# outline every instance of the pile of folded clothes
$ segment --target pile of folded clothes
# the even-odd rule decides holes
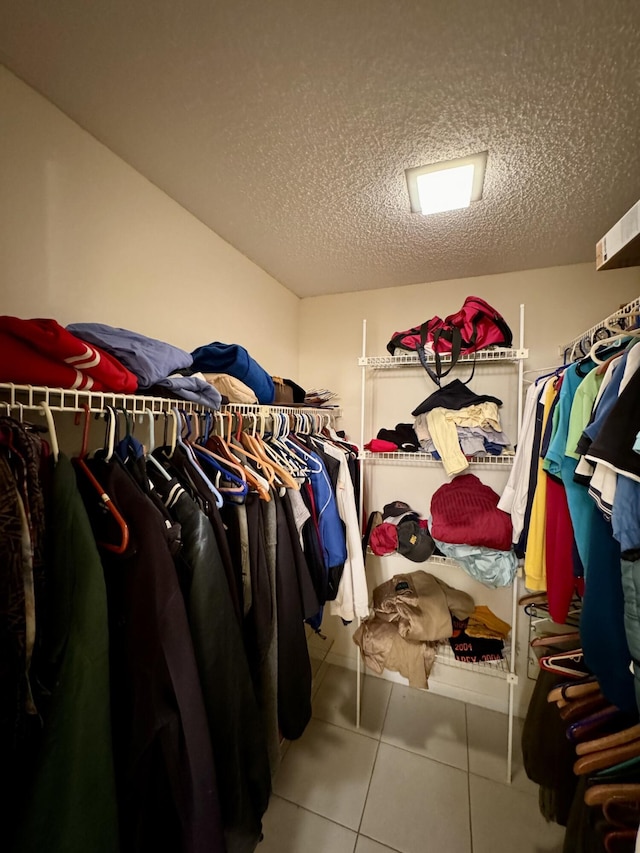
[[[305,391],[289,379],[272,378],[240,345],[214,342],[197,348],[191,353],[173,345],[131,330],[98,323],[74,323],[65,328],[52,319],[24,319],[0,315],[0,382],[49,386],[85,391],[131,394],[137,391],[156,396],[185,399],[207,408],[218,409],[222,403],[304,403]]]
[[[421,448],[415,432],[411,424],[398,423],[393,430],[384,428],[379,430],[375,439],[373,439],[366,444],[364,449],[374,452],[395,452],[399,451],[408,452],[418,452]]]
[[[510,630],[510,625],[499,618],[486,606],[475,606],[474,611],[468,619],[462,620],[452,617],[453,635],[449,639],[449,643],[457,660],[473,663],[495,661],[502,660],[505,642]]]
[[[478,454],[499,455],[512,452],[509,440],[502,430],[499,412],[502,400],[489,395],[477,395],[459,380],[455,380],[438,389],[420,404],[411,414],[415,417],[414,428],[421,450],[432,453],[442,460],[446,472],[450,477],[460,473],[469,466],[469,459]]]
[[[394,553],[398,553],[415,562],[424,562],[434,553],[435,545],[428,529],[428,522],[403,501],[395,501],[384,506],[383,512],[376,511],[370,515],[365,536],[365,544],[376,556],[387,556]]]
[[[337,393],[331,391],[327,389],[314,389],[306,392],[305,394],[304,403],[308,406],[321,408],[323,407],[328,408],[336,406],[336,401],[338,397]]]
[[[398,574],[373,590],[373,616],[363,621],[354,634],[352,639],[360,648],[366,665],[380,675],[385,668],[396,671],[408,679],[411,686],[426,688],[439,644],[453,636],[453,619],[465,620],[472,616],[474,609],[473,599],[466,593],[456,589],[428,573],[419,570],[408,574]]]
[[[503,587],[511,584],[517,569],[517,559],[512,547],[512,525],[510,516],[498,508],[499,495],[472,474],[464,474],[441,486],[432,496],[429,525],[431,535],[440,553],[456,560],[474,578],[489,587]]]

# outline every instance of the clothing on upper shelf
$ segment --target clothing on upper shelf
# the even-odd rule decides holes
[[[450,476],[456,476],[469,467],[469,458],[479,454],[501,455],[511,444],[502,430],[499,413],[502,401],[489,395],[477,395],[458,379],[431,394],[413,413],[415,417],[414,429],[423,451],[432,453],[443,462],[446,473]]]
[[[193,370],[202,372],[227,373],[242,381],[254,391],[260,403],[265,404],[273,404],[275,396],[275,390],[272,378],[249,354],[245,348],[236,344],[227,344],[217,341],[199,347],[192,352],[193,360]]]
[[[465,384],[458,379],[454,379],[446,385],[436,390],[427,398],[411,413],[413,417],[427,413],[436,408],[442,408],[450,410],[457,410],[489,402],[499,407],[503,404],[499,398],[489,395],[477,395]]]
[[[206,372],[202,374],[205,380],[216,388],[220,394],[226,397],[230,403],[250,404],[254,404],[258,403],[258,399],[255,393],[250,387],[240,380],[229,374],[221,373]]]
[[[137,377],[140,390],[149,388],[179,370],[190,367],[193,360],[191,354],[175,346],[130,330],[99,323],[74,323],[67,326],[67,330],[77,337],[108,352],[118,360]]]
[[[396,445],[398,450],[406,452],[417,452],[420,448],[417,436],[411,424],[397,423],[394,429],[380,429],[377,434],[376,439],[390,442]]]
[[[0,381],[38,385],[47,385],[84,391],[105,391],[131,394],[138,388],[138,381],[135,375],[109,353],[86,343],[66,330],[53,319],[33,319],[25,320],[9,316],[0,316]]]

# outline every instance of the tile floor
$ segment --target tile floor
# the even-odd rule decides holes
[[[517,719],[514,740],[517,749],[512,786],[505,785],[507,716],[473,706],[371,677],[364,679],[362,726],[357,731],[354,724],[355,676],[352,671],[314,661],[313,718],[301,740],[283,746],[284,758],[274,784],[274,793],[264,821],[264,838],[257,853],[474,853],[562,853],[563,828],[545,822],[538,811],[537,788],[526,777],[519,758],[520,725]]]

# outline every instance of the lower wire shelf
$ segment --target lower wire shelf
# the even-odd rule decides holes
[[[509,655],[505,653],[504,657],[500,660],[481,662],[473,662],[463,661],[456,658],[451,647],[447,644],[443,644],[437,648],[435,663],[432,675],[437,678],[439,666],[443,666],[460,669],[468,672],[476,672],[485,676],[492,676],[503,680],[507,680],[511,674]]]

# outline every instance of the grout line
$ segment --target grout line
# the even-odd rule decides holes
[[[468,707],[466,702],[464,706],[465,716],[466,742],[467,750],[467,778],[468,800],[468,815],[469,827],[470,849],[470,853],[473,853],[473,830],[471,804],[470,775],[471,776],[470,768],[469,741],[468,712]]]
[[[451,769],[457,770],[463,773],[468,773],[469,771],[463,767],[449,763],[443,760],[424,753],[416,751],[389,741],[381,740],[382,743],[390,747],[407,753]]]
[[[380,748],[382,742],[381,738],[387,716],[393,690],[393,685],[389,693],[380,730],[380,734],[377,741],[377,745],[366,793],[364,799],[362,811],[357,831],[359,835],[363,819],[374,773]]]
[[[362,837],[373,842],[381,847],[386,851],[387,849],[391,853],[402,853],[399,851],[395,848],[391,848],[387,845],[372,837],[362,833],[358,833],[358,838]]]
[[[326,815],[314,811],[308,807],[302,805],[279,794],[272,794],[272,797],[276,797],[308,813],[319,817],[353,833],[356,835],[356,843],[357,841],[357,830],[352,827],[345,824],[342,824],[335,820],[326,816]],[[353,846],[355,847],[355,841]]]

